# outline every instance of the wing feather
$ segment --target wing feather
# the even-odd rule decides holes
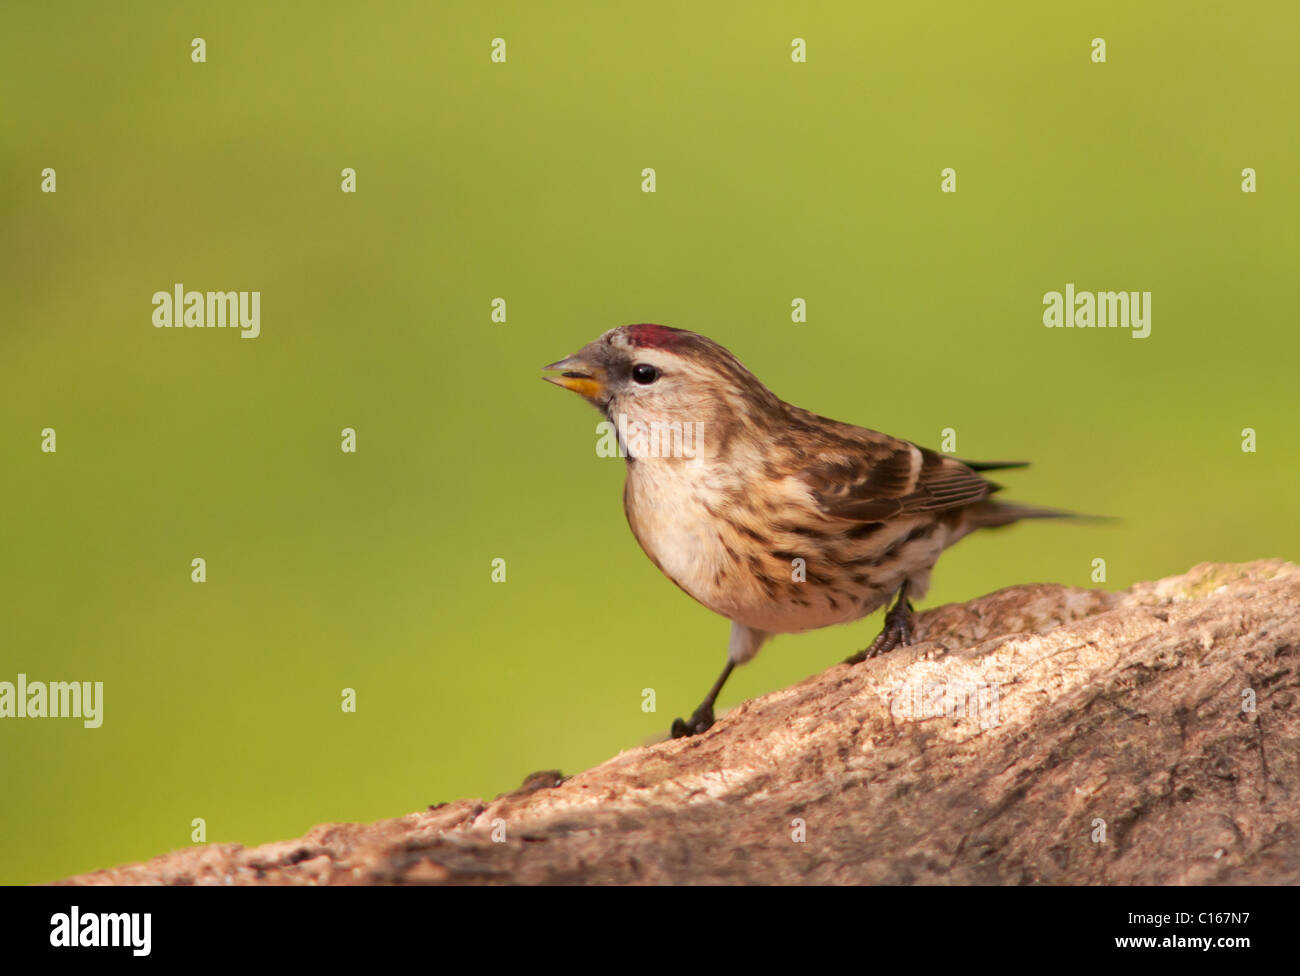
[[[863,522],[872,522],[957,508],[980,502],[999,488],[959,460],[872,430],[832,422],[832,435],[811,460],[804,454],[803,465],[796,475],[807,485],[820,509],[829,516]]]

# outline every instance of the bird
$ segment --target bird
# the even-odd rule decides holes
[[[936,561],[943,551],[976,529],[1004,526],[1025,519],[1075,517],[1075,513],[994,499],[1001,486],[985,478],[982,472],[1027,466],[1023,461],[968,462],[874,430],[829,419],[779,399],[725,347],[697,332],[644,322],[610,329],[568,357],[544,367],[544,380],[576,393],[602,413],[626,461],[623,507],[633,535],[653,564],[690,597],[731,623],[725,668],[690,719],[675,718],[670,731],[673,739],[696,735],[713,727],[716,699],[735,668],[753,659],[770,637],[856,621],[889,604],[882,630],[872,643],[846,660],[856,664],[913,642],[913,600],[925,597]]]

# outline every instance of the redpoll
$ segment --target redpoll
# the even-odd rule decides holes
[[[581,395],[605,414],[628,462],[623,504],[634,536],[654,564],[691,597],[732,622],[727,664],[691,720],[674,720],[674,737],[702,732],[712,725],[715,699],[734,667],[750,660],[772,634],[799,632],[859,619],[896,598],[878,638],[849,661],[870,658],[912,641],[912,598],[923,597],[940,552],[975,529],[1005,525],[1025,518],[1060,517],[1069,513],[992,500],[999,487],[978,472],[1020,466],[1021,462],[965,462],[869,429],[830,420],[780,400],[720,345],[694,332],[641,323],[612,329],[571,356],[549,366],[547,380]]]

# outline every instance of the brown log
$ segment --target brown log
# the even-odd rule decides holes
[[[489,801],[465,800],[371,825],[322,824],[299,839],[249,848],[227,843],[180,850],[149,861],[67,879],[70,884],[672,883],[1297,884],[1300,876],[1300,567],[1275,559],[1243,565],[1201,565],[1182,575],[1113,593],[1044,584],[1020,586],[921,614],[917,643],[861,665],[843,665],[732,709],[704,736],[635,748],[571,778],[536,773],[522,788]]]

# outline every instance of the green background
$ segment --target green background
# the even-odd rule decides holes
[[[1092,559],[1106,558],[1112,589],[1209,561],[1298,555],[1295,275],[1300,131],[1295,122],[1297,9],[1285,4],[1091,3],[1074,13],[1044,3],[907,5],[747,3],[6,5],[0,25],[0,502],[0,679],[105,681],[105,724],[92,732],[73,720],[0,720],[0,882],[38,882],[187,846],[193,817],[206,819],[209,841],[256,843],[294,836],[318,822],[381,819],[466,795],[496,795],[538,768],[582,769],[643,741],[695,706],[723,662],[728,627],[660,576],[630,537],[621,509],[622,462],[595,456],[597,413],[538,379],[540,368],[617,324],[650,320],[703,332],[725,344],[778,394],[809,409],[935,446],[951,426],[962,457],[1033,459],[1034,469],[1006,473],[1007,497],[1122,517],[1113,525],[1033,524],[969,539],[941,560],[928,606],[1035,580],[1089,586]],[[780,638],[731,681],[722,705],[773,690],[835,663],[876,634],[876,616],[851,627]],[[152,328],[150,296],[178,282],[195,289],[262,291],[262,336]],[[1041,296],[1065,287],[1153,292],[1152,335],[1044,329]],[[791,38],[807,38],[808,63],[791,63]],[[58,193],[40,193],[42,168],[57,169]],[[789,321],[794,296],[808,300],[808,323]],[[208,560],[208,583],[189,581],[194,556]],[[940,193],[940,170],[957,170],[958,193]],[[57,455],[38,450],[45,426],[57,429]],[[356,168],[358,193],[340,193],[342,168]],[[359,431],[356,456],[338,448],[346,426]],[[340,711],[342,688],[358,689],[357,714]],[[508,300],[507,324],[488,320],[496,296]],[[207,39],[207,64],[189,60],[194,36]],[[1089,60],[1094,36],[1107,39],[1107,64]],[[1258,170],[1259,193],[1240,192],[1246,166]],[[1245,426],[1258,430],[1258,454],[1240,450]],[[642,168],[657,169],[657,193],[641,193]],[[508,41],[506,64],[488,58],[495,36]],[[507,559],[507,583],[490,582],[493,558]],[[646,687],[657,690],[658,713],[640,709]]]

